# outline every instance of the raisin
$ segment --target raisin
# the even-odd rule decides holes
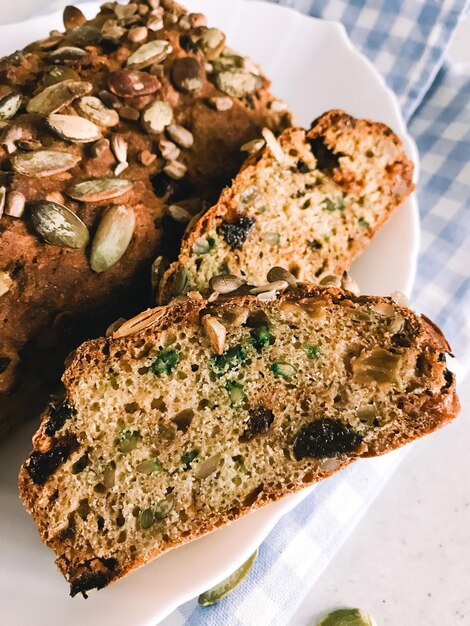
[[[164,172],[160,172],[151,177],[151,182],[155,193],[159,198],[163,197],[168,194],[172,194],[174,190],[175,184],[173,180]]]
[[[246,442],[258,435],[265,434],[270,428],[274,420],[274,415],[272,411],[265,407],[261,406],[249,410],[249,419],[247,424],[247,428],[239,440]]]
[[[454,377],[452,372],[448,369],[446,367],[446,370],[444,372],[444,378],[446,382],[446,383],[443,387],[443,389],[447,389],[452,385]]]
[[[49,419],[45,427],[45,433],[50,436],[53,436],[56,432],[62,428],[67,420],[71,417],[76,414],[76,410],[65,402],[58,406],[51,405],[49,408]]]
[[[179,40],[180,46],[184,51],[196,53],[198,51],[198,47],[196,42],[194,42],[190,36],[186,34],[182,34],[184,35],[181,35]]]
[[[11,361],[12,360],[8,357],[0,357],[0,374],[4,373],[8,367]]]
[[[322,137],[318,137],[309,140],[310,148],[317,161],[317,168],[322,171],[328,174],[331,174],[333,170],[339,167],[339,157],[344,155],[341,153],[336,153],[329,148],[325,143]]]
[[[98,562],[98,568],[101,564],[101,571],[93,571],[96,566],[92,561],[88,561],[81,567],[85,569],[85,572],[76,577],[71,584],[71,588],[70,595],[73,597],[79,593],[82,593],[85,598],[88,598],[86,592],[93,589],[101,589],[109,583],[112,577],[112,573],[116,567],[118,561],[114,558],[99,558],[93,560]]]
[[[344,424],[338,420],[327,418],[320,418],[302,427],[295,439],[293,448],[295,459],[300,460],[305,457],[318,458],[332,457],[340,454],[354,451],[362,441],[362,437],[349,426]]]
[[[392,336],[392,343],[396,346],[406,348],[411,347],[412,343],[411,339],[404,333],[397,333]]]
[[[31,478],[35,484],[43,485],[59,466],[66,461],[70,454],[76,446],[71,442],[67,442],[59,445],[44,453],[34,451],[30,456],[26,468]]]
[[[313,250],[318,250],[322,248],[322,242],[321,244],[318,240],[314,239],[315,240],[308,240],[307,243],[308,247]]]
[[[250,217],[241,217],[231,222],[223,222],[220,227],[223,237],[227,244],[233,249],[241,249],[250,231],[253,227],[255,223],[255,219]]]
[[[300,173],[306,173],[310,172],[310,168],[308,166],[304,161],[300,159],[297,164],[297,171]]]

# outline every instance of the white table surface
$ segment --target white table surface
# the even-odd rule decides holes
[[[308,593],[288,626],[313,626],[320,615],[338,606],[356,606],[371,612],[379,626],[470,626],[470,379],[459,386],[463,408],[458,420],[441,431],[415,444],[401,465],[319,581]],[[49,4],[46,0],[0,0],[0,23],[14,22],[26,18]],[[171,615],[161,625],[172,626],[177,623]]]

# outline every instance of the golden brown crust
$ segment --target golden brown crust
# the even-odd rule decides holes
[[[200,24],[203,16],[190,17],[175,3],[163,2],[161,12],[141,0],[136,13],[123,8],[117,16],[110,7],[104,8],[96,18],[87,23],[67,18],[67,32],[39,42],[0,60],[0,98],[13,91],[23,95],[24,101],[18,113],[5,125],[0,152],[0,186],[24,195],[27,209],[21,219],[4,214],[0,223],[0,279],[6,273],[13,281],[7,294],[1,296],[0,331],[0,435],[24,416],[35,414],[40,410],[69,350],[87,338],[96,335],[119,315],[131,315],[147,305],[149,265],[163,247],[168,252],[176,249],[181,229],[165,215],[166,207],[176,200],[214,201],[221,189],[237,171],[242,161],[240,146],[257,135],[261,127],[284,128],[289,122],[289,113],[276,113],[270,109],[269,81],[260,75],[260,86],[252,97],[232,98],[232,108],[218,111],[210,102],[210,97],[228,97],[215,87],[212,77],[201,71],[201,86],[196,94],[184,91],[175,84],[172,68],[176,60],[184,56],[204,64],[204,53],[195,45],[185,50],[191,36],[202,33],[205,27],[182,25],[181,18]],[[92,96],[105,98],[108,108],[117,107],[119,124],[101,130],[102,137],[109,141],[118,134],[128,145],[128,167],[118,175],[135,183],[131,190],[115,199],[83,203],[66,195],[72,184],[95,177],[112,176],[119,163],[111,146],[102,139],[96,144],[65,141],[51,133],[41,115],[25,111],[28,101],[54,80],[50,75],[58,69],[69,79],[90,83]],[[136,224],[131,243],[120,261],[102,274],[91,271],[89,263],[89,249],[77,250],[48,245],[33,230],[29,214],[33,203],[49,199],[58,200],[78,215],[93,235],[104,209],[113,204],[124,204],[134,209]],[[128,118],[141,113],[155,97],[170,103],[174,114],[174,122],[191,130],[194,142],[190,149],[182,149],[178,159],[188,170],[181,180],[173,180],[161,172],[166,163],[158,147],[163,133],[148,133],[140,122]],[[145,42],[157,39],[168,40],[174,50],[162,63],[140,69],[141,75],[160,86],[152,94],[123,97],[113,95],[109,80],[113,73],[126,69],[126,59]],[[38,147],[73,153],[81,161],[71,169],[59,174],[37,178],[11,171],[13,159]],[[64,45],[82,48],[86,55],[56,64],[49,55]],[[162,16],[164,28],[150,29],[141,41],[130,41],[130,30],[142,27]],[[59,109],[60,114],[78,115],[72,103]],[[13,131],[13,152],[8,152],[6,135]],[[162,241],[163,224],[171,227]]]

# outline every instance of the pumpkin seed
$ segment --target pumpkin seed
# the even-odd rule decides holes
[[[118,262],[127,249],[131,241],[135,226],[135,214],[133,208],[120,205],[108,208],[103,215],[92,243],[90,255],[90,266],[96,272],[101,272],[107,270]]]
[[[171,124],[166,127],[166,132],[173,141],[182,148],[187,149],[191,148],[194,142],[194,138],[191,132],[182,126],[175,124]]]
[[[208,60],[212,60],[218,57],[224,49],[225,43],[225,36],[223,32],[216,28],[207,28],[199,41],[199,44]]]
[[[270,269],[267,275],[268,283],[273,283],[279,281],[284,281],[288,283],[290,287],[295,288],[297,285],[297,281],[294,275],[290,272],[281,267],[277,266]]]
[[[218,453],[201,462],[196,465],[194,472],[194,476],[198,479],[202,480],[206,478],[215,472],[220,462],[221,455]]]
[[[209,285],[212,290],[221,294],[226,294],[234,291],[238,289],[243,285],[245,281],[239,277],[231,274],[221,275],[213,277],[209,280]]]
[[[252,73],[241,70],[224,70],[215,74],[214,79],[215,84],[218,89],[230,96],[240,98],[245,97],[254,93],[261,88],[264,83],[264,79],[261,77]]]
[[[262,139],[254,139],[242,145],[240,149],[242,152],[246,152],[249,154],[254,154],[258,152],[266,145],[264,140]]]
[[[193,217],[191,213],[185,208],[176,204],[168,206],[168,213],[172,218],[174,220],[180,223],[188,223]]]
[[[87,52],[81,48],[73,46],[64,46],[55,50],[48,55],[49,60],[55,63],[74,63],[80,61],[89,56]]]
[[[7,293],[11,288],[13,284],[13,281],[7,272],[0,270],[0,297]]]
[[[128,146],[127,143],[122,135],[117,134],[112,136],[111,141],[111,147],[115,157],[119,163],[127,163],[127,150]]]
[[[75,101],[74,106],[78,113],[92,122],[100,126],[107,127],[111,127],[116,126],[119,122],[119,115],[115,110],[107,108],[100,99],[94,96],[85,96]]]
[[[142,45],[129,56],[126,63],[129,68],[134,69],[141,69],[162,61],[171,53],[173,49],[171,45],[168,41],[156,39]]]
[[[149,459],[142,462],[136,467],[137,472],[142,474],[149,475],[160,470],[161,467],[157,460],[153,459]]]
[[[142,115],[142,124],[147,131],[155,133],[160,133],[173,121],[173,109],[167,102],[160,100],[154,100],[144,111]]]
[[[92,122],[82,117],[75,115],[51,114],[46,121],[48,128],[54,132],[59,137],[64,140],[76,143],[88,143],[93,142],[101,138],[101,129]]]
[[[20,108],[22,104],[24,99],[22,95],[15,92],[11,92],[0,98],[0,120],[8,120],[13,118]]]
[[[318,622],[317,626],[377,626],[373,617],[359,609],[349,608],[338,609],[329,613]]]
[[[172,285],[171,289],[172,295],[178,295],[183,294],[187,291],[188,285],[188,276],[187,272],[185,268],[180,268],[175,274],[173,278]]]
[[[272,154],[277,161],[280,165],[284,165],[286,160],[286,156],[282,149],[281,145],[271,130],[267,128],[263,128],[261,132],[266,142],[267,147],[269,148]]]
[[[31,220],[36,233],[42,237],[49,244],[61,247],[76,249],[80,249],[85,248],[89,240],[89,234],[88,229],[75,213],[63,205],[52,201],[42,201],[34,205],[31,212]]]
[[[137,70],[123,69],[111,73],[108,78],[108,84],[111,91],[118,96],[125,98],[152,94],[160,88],[161,84],[159,80],[154,76],[146,72],[141,72]]]
[[[76,28],[67,34],[67,41],[72,45],[76,45],[82,47],[99,45],[103,38],[101,32],[96,27],[85,24]]]
[[[64,8],[63,16],[63,20],[64,26],[66,30],[71,30],[83,25],[87,21],[85,16],[80,9],[71,5],[69,5]]]
[[[154,514],[152,510],[153,509],[148,508],[141,512],[139,520],[142,529],[146,529],[150,528],[153,524],[155,520],[154,519]]]
[[[16,191],[11,191],[8,195],[5,210],[5,214],[17,218],[21,217],[24,211],[25,207],[26,199],[23,193]],[[0,209],[0,215],[1,213],[1,207]]]
[[[70,153],[53,150],[37,150],[26,153],[16,154],[12,159],[12,167],[17,173],[32,177],[45,177],[54,175],[68,170],[74,167],[80,161],[80,157]]]
[[[258,555],[258,550],[256,550],[242,566],[238,568],[235,572],[213,587],[199,596],[198,601],[199,605],[204,606],[210,606],[220,601],[235,589],[245,578],[251,570],[255,562]]]
[[[68,66],[54,65],[48,69],[47,73],[45,73],[41,79],[40,85],[44,88],[48,87],[66,80],[71,80],[75,81],[80,82],[80,77],[77,72]]]
[[[277,376],[288,379],[294,376],[296,372],[296,370],[294,366],[288,363],[282,362],[276,362],[271,365],[271,371]]]
[[[156,521],[161,521],[166,518],[174,507],[175,497],[174,495],[170,494],[165,499],[160,501],[155,507],[154,512],[154,516]]]
[[[115,198],[125,193],[131,189],[133,183],[126,179],[105,177],[101,177],[80,182],[69,188],[66,192],[69,197],[84,202],[98,202]]]
[[[261,294],[266,292],[275,291],[283,291],[288,288],[289,284],[286,280],[279,280],[256,287],[255,287],[250,290],[250,294],[255,295]]]
[[[159,286],[162,278],[169,266],[169,262],[164,256],[160,256],[156,258],[151,267],[151,285],[155,300],[157,298]]]
[[[26,106],[26,110],[30,113],[35,113],[47,116],[56,112],[77,98],[86,95],[92,91],[92,85],[86,82],[71,80],[63,80],[44,89],[31,99]]]

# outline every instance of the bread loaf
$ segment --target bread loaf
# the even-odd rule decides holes
[[[289,113],[269,93],[269,82],[252,62],[227,48],[223,32],[207,26],[203,14],[188,12],[170,0],[154,1],[135,0],[126,5],[106,1],[97,17],[87,22],[79,9],[67,6],[64,13],[65,32],[55,32],[0,61],[0,435],[28,414],[34,415],[43,406],[68,350],[94,335],[119,315],[132,315],[148,306],[150,265],[157,253],[177,251],[182,228],[168,213],[168,207],[177,202],[193,213],[217,199],[221,190],[237,172],[244,158],[239,147],[256,137],[265,125],[278,132],[289,124]]]
[[[70,583],[72,595],[107,585],[166,551],[225,524],[254,509],[321,480],[360,458],[384,454],[436,429],[455,417],[459,409],[454,376],[446,367],[447,342],[434,324],[388,298],[357,296],[340,290],[303,284],[286,290],[288,283],[282,279],[261,288],[240,287],[231,295],[203,299],[196,293],[169,306],[148,311],[121,326],[112,337],[89,341],[79,348],[63,378],[66,391],[64,401],[51,405],[34,440],[34,450],[20,472],[20,495],[38,527],[43,541],[56,552],[58,567]],[[230,279],[219,277],[215,289],[228,292]]]

